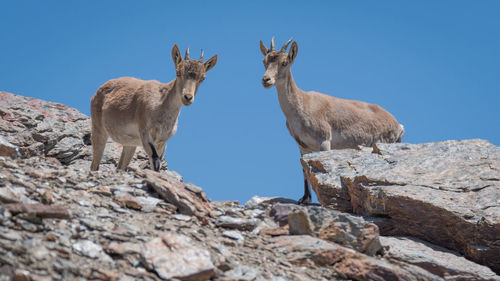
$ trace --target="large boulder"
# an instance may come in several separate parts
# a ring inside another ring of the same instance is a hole
[[[374,217],[382,235],[407,235],[417,237],[441,246],[458,251],[471,260],[490,266],[496,273],[500,272],[500,245],[498,241],[500,233],[500,149],[487,141],[477,140],[451,141],[421,144],[379,144],[377,149],[345,150],[336,150],[304,155],[301,161],[308,178],[322,205],[346,212],[351,212],[369,217]]]

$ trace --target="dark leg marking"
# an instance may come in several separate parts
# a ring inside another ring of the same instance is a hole
[[[154,146],[150,141],[149,143],[148,143],[152,151],[152,155],[153,169],[158,172],[160,170],[161,162],[160,158],[159,158],[156,150]]]
[[[299,199],[298,203],[301,205],[305,205],[310,204],[312,200],[311,197],[311,193],[307,179],[305,173],[305,171],[303,171],[304,175],[304,193],[303,197]]]

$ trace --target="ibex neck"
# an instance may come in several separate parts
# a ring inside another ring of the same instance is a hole
[[[283,77],[277,80],[276,85],[280,106],[287,118],[295,116],[302,110],[303,102],[303,98],[302,91],[298,88],[293,79],[292,73],[290,69],[289,72]]]
[[[168,110],[172,113],[176,111],[180,111],[181,107],[182,107],[181,94],[182,89],[181,88],[178,82],[177,78],[168,83],[164,84],[161,86],[162,98],[162,107],[167,109]]]

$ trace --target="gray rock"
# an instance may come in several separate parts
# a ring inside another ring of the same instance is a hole
[[[221,234],[225,237],[238,241],[243,242],[244,238],[242,234],[238,231],[232,230],[227,230],[229,231],[225,231]]]
[[[277,197],[265,197],[253,196],[252,198],[245,203],[245,207],[248,208],[257,208],[261,205],[265,203],[269,203],[272,199],[279,198]]]
[[[500,278],[487,267],[479,265],[464,258],[457,253],[415,238],[403,237],[380,237],[380,241],[385,249],[385,257],[418,266],[434,274],[442,277],[446,280],[462,281],[471,280],[469,281],[482,280],[499,280]]]
[[[268,279],[267,279],[262,276],[262,272],[258,269],[253,267],[245,266],[240,266],[236,268],[231,270],[224,273],[224,277],[230,280],[252,281],[259,281],[270,280]]]
[[[258,219],[251,219],[235,218],[228,216],[220,216],[216,221],[216,225],[220,227],[232,229],[236,229],[246,231],[252,231],[258,225],[259,221]]]
[[[310,220],[306,210],[302,209],[303,210],[297,210],[293,212],[292,212],[288,215],[288,219],[289,231],[291,235],[312,235],[313,233],[311,220]]]
[[[0,231],[0,238],[5,239],[12,241],[18,241],[22,240],[22,236],[19,233],[15,231],[3,230],[4,231]]]
[[[443,280],[443,279],[420,268],[402,263],[397,265],[389,263],[388,261],[371,257],[342,246],[327,242],[321,239],[306,235],[297,235],[295,236],[280,236],[271,239],[270,249],[285,254],[289,262],[296,266],[304,266],[309,267],[314,266],[327,267],[332,267],[338,276],[348,279],[359,280]]]
[[[0,136],[0,156],[6,156],[14,158],[19,156],[19,148],[8,141],[2,136]]]
[[[102,254],[102,247],[89,240],[82,240],[84,241],[79,241],[73,244],[72,247],[75,252],[81,255],[96,259]]]
[[[279,223],[282,226],[288,224],[288,218],[289,214],[295,211],[303,209],[302,208],[302,207],[295,204],[275,204],[271,209],[269,213],[269,215],[273,218],[275,222]]]
[[[166,234],[161,237],[155,238],[145,244],[142,251],[142,256],[144,261],[148,268],[155,271],[162,279],[170,279],[175,278],[183,280],[205,280],[209,279],[215,275],[215,267],[212,263],[210,257],[210,253],[206,250],[199,246],[194,245],[188,237],[176,234]]]
[[[381,154],[371,153],[371,149],[353,150],[337,150],[305,155],[302,159],[303,166],[320,202],[324,205],[343,211],[352,212],[366,216],[384,217],[388,220],[378,220],[381,233],[385,235],[408,235],[417,237],[447,248],[456,250],[476,262],[490,266],[495,272],[500,272],[500,246],[497,242],[500,230],[500,148],[483,140],[466,140],[419,144],[377,144]]]
[[[328,209],[323,207],[312,206],[307,208],[307,213],[310,219],[313,233],[318,237],[325,240],[334,242],[344,246],[352,248],[362,253],[372,256],[381,250],[381,245],[379,239],[379,232],[378,227],[374,224],[366,221],[361,217],[356,216]]]

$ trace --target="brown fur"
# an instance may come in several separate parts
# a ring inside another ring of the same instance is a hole
[[[130,77],[124,77],[111,80],[102,85],[91,100],[91,106],[93,158],[90,170],[97,170],[99,166],[108,137],[123,145],[123,149],[118,165],[118,169],[126,169],[135,152],[136,146],[142,145],[149,157],[152,169],[159,170],[160,166],[160,160],[164,155],[167,140],[174,135],[177,129],[178,118],[182,104],[189,106],[193,101],[200,83],[204,80],[206,72],[215,66],[217,59],[217,54],[206,62],[190,60],[183,60],[176,44],[172,50],[172,56],[176,69],[177,78],[167,84],[154,80],[146,81]]]
[[[275,51],[273,40],[271,50],[265,47],[261,40],[260,49],[264,56],[264,63],[266,70],[262,82],[265,88],[276,86],[281,109],[285,114],[287,121],[287,128],[296,141],[302,154],[314,151],[321,151],[333,149],[355,148],[359,145],[366,146],[372,146],[378,142],[400,142],[404,132],[403,128],[391,114],[378,105],[357,101],[338,98],[312,91],[304,91],[298,88],[293,79],[290,67],[293,63],[298,51],[298,44],[294,41],[287,55],[286,48],[288,41],[280,51]],[[310,199],[310,192],[307,185],[303,199],[299,202],[307,203]]]

